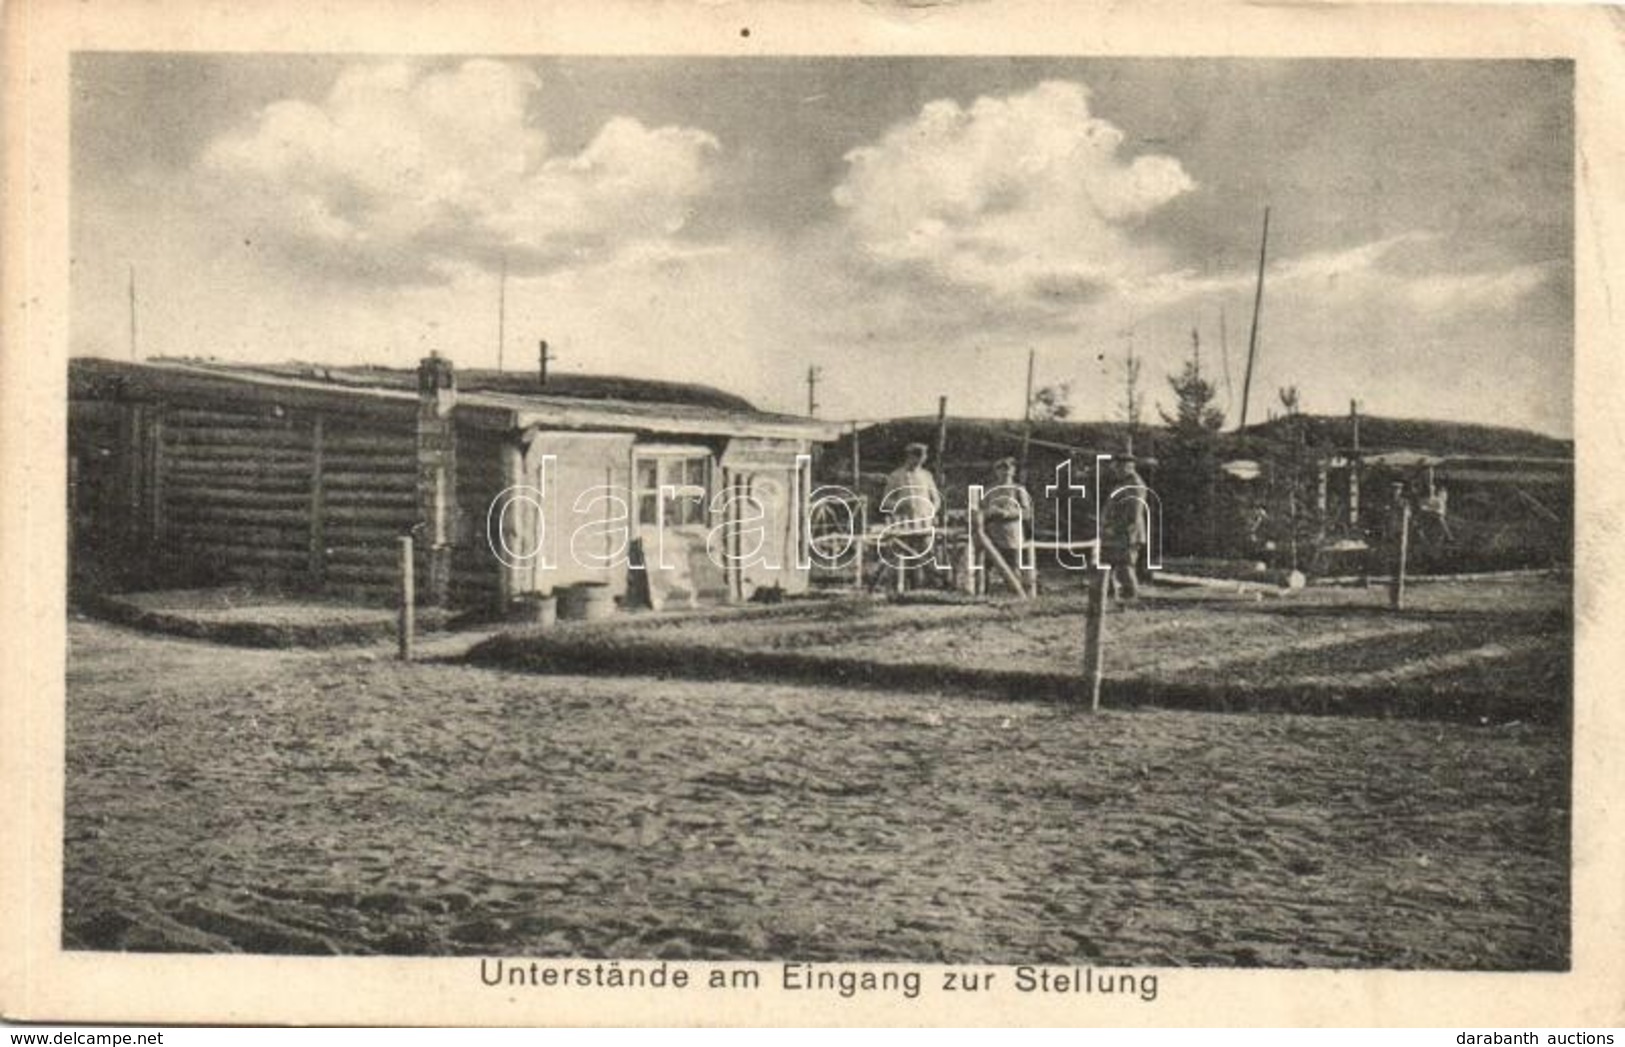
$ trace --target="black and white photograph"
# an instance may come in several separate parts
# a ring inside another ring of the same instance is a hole
[[[478,50],[84,48],[67,55],[66,278],[61,389],[65,639],[57,947],[66,958],[244,957],[459,960],[458,993],[761,991],[808,1013],[874,1003],[923,1023],[946,992],[1039,1002],[1083,1023],[1144,1023],[1181,977],[1211,971],[1569,974],[1578,964],[1576,754],[1589,744],[1576,698],[1577,505],[1577,177],[1577,62],[1571,58],[1011,53],[757,53],[744,9],[719,54]]]

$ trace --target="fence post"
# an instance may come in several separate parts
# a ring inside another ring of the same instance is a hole
[[[1404,494],[1403,484],[1394,484],[1394,504],[1392,510],[1392,521],[1396,532],[1394,540],[1392,572],[1390,586],[1390,602],[1392,610],[1402,610],[1404,605],[1405,585],[1408,551],[1408,535],[1410,519],[1410,505]]]
[[[400,660],[412,661],[415,623],[415,589],[413,540],[409,535],[398,538],[399,543],[401,587],[398,626],[398,647]]]
[[[1089,690],[1090,712],[1097,712],[1099,708],[1103,676],[1104,634],[1108,569],[1101,569],[1096,557],[1092,557],[1089,566],[1088,596],[1085,621],[1084,650],[1084,680]]]

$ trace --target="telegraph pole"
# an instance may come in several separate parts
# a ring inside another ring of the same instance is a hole
[[[812,417],[816,416],[818,405],[816,397],[816,387],[821,375],[821,368],[813,365],[809,365],[806,376],[807,390],[807,416]]]
[[[505,292],[507,272],[507,264],[505,253],[501,260],[501,267],[499,279],[499,301],[497,343],[497,369],[499,373],[503,370],[504,344],[505,340]]]
[[[129,304],[129,324],[130,356],[132,361],[138,361],[136,277],[133,262],[129,266],[128,296]]]
[[[1035,350],[1029,350],[1023,417],[1023,423],[1019,469],[1018,475],[1021,482],[1025,483],[1027,479],[1027,471],[1032,425],[1032,408],[1034,393]]]
[[[1245,428],[1248,410],[1251,384],[1256,353],[1266,259],[1270,209],[1266,207],[1264,211],[1258,270],[1252,321],[1249,339],[1247,366],[1245,371],[1243,395],[1238,430]]]

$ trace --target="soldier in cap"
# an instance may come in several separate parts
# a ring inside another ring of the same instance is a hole
[[[1013,457],[1004,457],[994,463],[991,482],[973,507],[974,526],[1011,569],[1020,573],[1029,591],[1035,589],[1036,569],[1024,569],[1024,551],[1033,516],[1033,503],[1029,492],[1016,481],[1017,463]],[[1008,584],[999,570],[989,570],[986,576],[991,584],[995,579]]]
[[[1118,459],[1111,490],[1105,492],[1107,497],[1102,524],[1103,561],[1110,569],[1109,581],[1118,598],[1125,601],[1136,598],[1139,591],[1138,566],[1148,540],[1146,497],[1148,489],[1139,475],[1132,458]]]
[[[889,516],[886,534],[897,545],[896,555],[915,562],[932,550],[935,534],[935,522],[942,505],[942,497],[932,474],[923,467],[930,451],[925,444],[916,442],[906,445],[903,463],[888,475],[881,510]],[[920,570],[920,564],[914,563],[915,571]]]

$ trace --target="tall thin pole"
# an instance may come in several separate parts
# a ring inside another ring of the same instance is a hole
[[[935,447],[935,471],[939,488],[946,489],[945,459],[944,461],[947,435],[947,412],[948,396],[939,396],[939,403]],[[946,510],[945,502],[942,509]]]
[[[497,369],[500,373],[503,369],[505,338],[505,294],[507,271],[507,263],[505,253],[501,260],[501,267],[499,279],[499,299],[497,345]]]
[[[409,536],[402,536],[398,538],[399,554],[399,565],[398,654],[400,660],[411,661],[413,657],[415,622],[415,592],[413,539]]]
[[[1023,427],[1020,458],[1019,476],[1024,483],[1027,476],[1027,468],[1030,445],[1032,424],[1032,406],[1034,391],[1035,350],[1029,350],[1023,417]]]
[[[816,416],[818,405],[816,397],[816,388],[818,380],[821,375],[821,369],[816,366],[809,365],[806,376],[807,390],[807,415],[811,417]]]
[[[1226,408],[1227,414],[1233,404],[1233,388],[1231,377],[1230,361],[1228,355],[1226,310],[1221,303],[1220,310],[1220,332],[1221,354],[1225,382],[1226,398]]]
[[[132,361],[138,360],[136,278],[133,262],[129,266],[128,296],[129,302],[129,322],[130,356]]]
[[[1088,582],[1086,610],[1084,620],[1083,685],[1087,690],[1090,712],[1099,711],[1103,678],[1106,596],[1108,580],[1108,569],[1092,562],[1088,568]]]
[[[1255,362],[1267,248],[1270,209],[1265,207],[1253,315],[1249,340],[1248,358],[1244,381],[1243,399],[1241,407],[1239,428],[1245,428],[1246,424],[1250,394],[1250,388]]]

